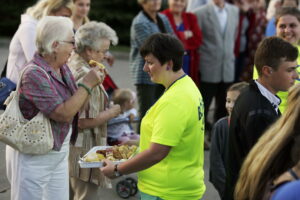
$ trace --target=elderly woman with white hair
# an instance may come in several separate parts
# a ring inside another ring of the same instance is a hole
[[[74,143],[78,134],[77,131],[78,118],[76,114],[84,104],[93,88],[104,79],[100,76],[99,69],[91,69],[83,78],[79,88],[77,88],[74,78],[66,63],[70,56],[74,48],[74,42],[73,23],[69,18],[61,17],[48,16],[40,20],[37,26],[37,34],[36,39],[37,51],[33,58],[27,65],[28,67],[21,78],[19,106],[23,116],[27,119],[33,118],[39,111],[50,119],[51,127],[54,140],[53,149],[46,154],[40,155],[36,155],[24,154],[11,148],[7,148],[6,160],[11,179],[11,199],[16,200],[24,199],[29,200],[53,199],[60,200],[69,200],[69,185],[68,166],[69,146],[70,140]]]
[[[108,97],[102,85],[100,84],[93,89],[88,102],[80,114],[78,139],[75,145],[71,145],[69,162],[70,168],[70,180],[71,186],[74,196],[72,199],[99,199],[97,192],[100,187],[111,187],[110,181],[104,177],[98,169],[87,169],[79,168],[78,163],[78,158],[83,155],[94,146],[103,146],[107,145],[107,129],[106,122],[115,117],[120,113],[120,105],[109,105]],[[88,22],[80,27],[76,32],[75,37],[76,48],[74,53],[71,57],[68,64],[77,82],[80,82],[87,72],[95,66],[89,64],[90,61],[103,62],[107,55],[111,43],[115,45],[119,41],[114,30],[104,23],[98,22]]]

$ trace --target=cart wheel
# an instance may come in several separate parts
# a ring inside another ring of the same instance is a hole
[[[132,191],[131,187],[132,188],[130,183],[125,180],[121,180],[123,181],[119,181],[116,186],[116,191],[118,195],[122,198],[126,199],[130,197],[132,192]]]
[[[128,177],[130,178],[126,178],[126,181],[131,184],[131,196],[133,196],[137,194],[138,190],[137,185],[137,181],[135,179]]]

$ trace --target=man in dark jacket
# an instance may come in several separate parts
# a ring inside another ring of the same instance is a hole
[[[298,54],[297,48],[282,39],[275,37],[271,37],[263,40],[256,51],[254,62],[259,74],[259,78],[251,82],[249,86],[239,97],[232,112],[229,136],[227,149],[226,184],[225,199],[229,200],[233,199],[233,194],[235,185],[238,178],[239,172],[245,158],[251,149],[266,129],[280,116],[280,112],[278,106],[281,100],[275,95],[279,91],[287,91],[294,83],[294,81],[299,77],[296,71],[297,65],[296,61]]]

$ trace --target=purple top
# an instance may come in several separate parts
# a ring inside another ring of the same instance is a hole
[[[77,89],[75,81],[73,76],[70,70],[67,65],[64,65],[60,68],[62,77],[59,76],[54,70],[40,55],[36,53],[31,61],[25,66],[32,65],[36,65],[37,67],[30,68],[24,72],[21,83],[20,91],[20,99],[19,103],[20,109],[22,113],[26,119],[32,119],[39,111],[43,113],[48,116],[55,110],[57,106],[61,104],[70,98],[74,94]],[[71,123],[72,123],[73,129],[71,140],[72,143],[75,143],[77,136],[77,127],[78,117],[77,113],[72,122],[60,122],[55,121],[50,119],[51,126],[54,139],[54,145],[53,150],[59,151],[60,150],[66,136],[67,136]],[[39,70],[38,67],[41,67],[43,69],[50,75],[50,80],[43,71]]]

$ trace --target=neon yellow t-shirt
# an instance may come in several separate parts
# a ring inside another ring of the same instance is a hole
[[[138,173],[138,186],[141,191],[148,194],[159,197],[165,200],[181,200],[185,199],[192,200],[200,199],[205,191],[203,164],[204,162],[204,110],[202,97],[198,89],[190,77],[185,76],[176,81],[147,112],[141,123],[141,130],[140,147],[141,151],[148,149],[151,143],[156,143],[173,147],[166,158],[151,167]]]
[[[280,111],[282,114],[285,110],[287,105],[287,100],[288,94],[287,90],[286,92],[283,91],[279,91],[277,94],[277,95],[281,100],[281,102],[279,106]],[[253,74],[253,80],[258,79],[258,73],[256,68],[254,65]],[[297,63],[300,64],[300,46],[297,46],[299,54],[298,53]],[[297,70],[299,77],[300,75],[300,67],[298,67]],[[298,78],[295,82],[295,83],[299,83],[300,81]]]

